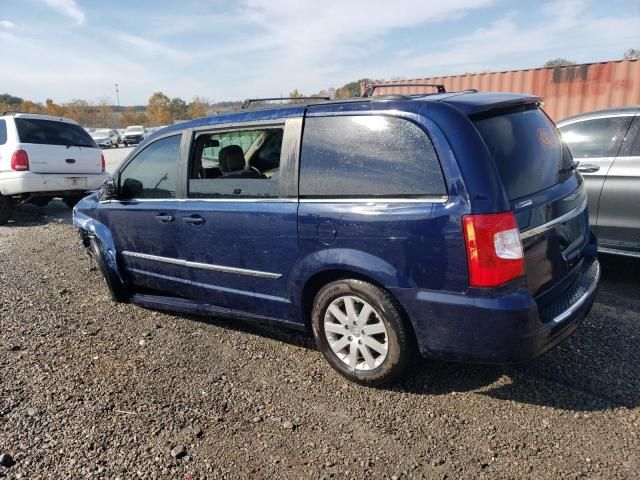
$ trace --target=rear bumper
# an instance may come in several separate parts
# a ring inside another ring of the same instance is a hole
[[[394,293],[407,312],[413,325],[420,350],[423,355],[448,360],[484,363],[515,363],[530,360],[555,346],[571,334],[590,311],[596,296],[600,275],[600,267],[596,257],[584,257],[580,273],[574,281],[554,302],[540,309],[526,288],[495,297],[474,297],[458,294],[445,294],[413,289],[393,289]]]
[[[21,194],[38,193],[43,193],[72,192],[76,193],[89,191],[100,187],[108,175],[106,173],[94,174],[82,174],[78,173],[60,174],[42,174],[30,172],[6,172],[0,174],[0,193],[5,196]]]

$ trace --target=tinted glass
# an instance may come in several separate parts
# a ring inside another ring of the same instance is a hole
[[[546,189],[564,180],[572,174],[571,165],[572,161],[570,153],[563,146],[555,126],[539,108],[528,108],[528,109],[482,119],[474,122],[494,160],[509,199],[513,200]]]
[[[97,148],[94,141],[86,131],[78,125],[64,122],[37,119],[23,118],[16,118],[15,121],[21,143],[90,147]]]
[[[617,155],[626,132],[632,117],[610,117],[581,121],[560,128],[563,140],[567,143],[573,156],[577,160],[584,158],[611,157]]]
[[[140,193],[135,195],[135,198],[174,198],[176,190],[176,179],[181,135],[174,135],[157,141],[149,145],[128,164],[120,174],[119,184],[122,189],[127,182],[136,181],[142,183]]]
[[[282,128],[273,128],[215,133],[204,133],[195,137],[190,167],[189,196],[197,198],[245,197],[258,198],[268,198],[277,197],[279,193],[279,170],[283,133]],[[229,149],[236,147],[233,162],[226,161],[221,155],[225,156]]]
[[[0,119],[0,145],[6,144],[7,140],[7,134],[6,121],[2,119],[1,121]]]
[[[338,117],[312,117],[306,119],[302,144],[300,182],[300,195],[307,197],[364,197],[441,195],[446,193],[443,177],[434,147],[425,132],[408,120],[385,116],[342,116]]]

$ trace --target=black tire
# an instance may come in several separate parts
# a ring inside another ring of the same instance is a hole
[[[366,385],[379,385],[388,384],[397,380],[405,373],[406,369],[415,353],[415,342],[412,331],[404,317],[396,301],[387,291],[365,281],[353,279],[343,279],[327,284],[317,294],[314,300],[312,310],[312,327],[317,346],[325,358],[333,368],[350,381]],[[353,297],[366,301],[373,309],[375,313],[375,319],[384,324],[387,350],[386,355],[379,365],[368,370],[361,370],[350,366],[333,351],[326,336],[324,319],[332,302],[346,296]]]
[[[0,225],[4,225],[7,224],[11,217],[13,212],[13,207],[11,202],[9,198],[0,194]]]
[[[81,200],[82,200],[83,196],[72,196],[68,197],[65,197],[62,199],[65,204],[69,209],[73,209],[77,204]]]
[[[90,241],[91,250],[98,266],[104,278],[110,293],[111,298],[116,302],[123,303],[127,303],[131,297],[128,289],[121,281],[115,273],[108,266],[105,259],[106,255],[102,246],[97,238],[91,238]]]
[[[45,197],[39,196],[31,199],[30,202],[31,203],[39,207],[46,207],[49,203],[51,201],[51,197]]]

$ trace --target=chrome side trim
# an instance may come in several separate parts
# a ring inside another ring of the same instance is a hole
[[[626,256],[636,258],[640,258],[640,252],[636,252],[624,250],[614,249],[615,248],[602,247],[598,246],[598,252],[601,253],[616,255],[621,256]]]
[[[231,267],[190,261],[135,252],[123,251],[121,255],[137,258],[192,268],[215,271],[227,273],[252,276],[273,279],[278,279],[282,277],[281,274]]]
[[[297,203],[298,199],[293,198],[228,198],[183,198],[177,199],[173,198],[165,199],[134,199],[122,200],[112,199],[99,202],[101,203],[128,203],[159,202],[225,202],[254,203]]]
[[[584,304],[593,293],[598,286],[601,274],[601,268],[599,264],[597,266],[597,272],[596,279],[586,292],[570,307],[552,320],[553,323],[560,323],[565,320],[570,316]]]
[[[358,197],[352,198],[335,197],[331,198],[302,198],[298,201],[301,203],[383,203],[381,204],[390,203],[445,203],[449,200],[447,196],[427,196],[423,197],[408,198],[400,197],[391,197],[387,198],[381,197],[359,198]]]
[[[554,226],[558,224],[563,223],[580,214],[586,209],[587,205],[587,198],[578,206],[566,213],[544,224],[539,226],[520,233],[521,240],[524,240],[542,233],[550,229]]]

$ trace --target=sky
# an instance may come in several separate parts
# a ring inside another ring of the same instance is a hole
[[[295,88],[307,95],[362,78],[388,79],[411,78],[538,67],[551,58],[562,57],[580,63],[620,59],[627,48],[640,48],[640,0],[572,0],[558,1],[454,0],[438,1],[416,0],[324,0],[320,1],[272,0],[132,0],[0,0],[0,92],[42,102],[48,97],[61,104],[78,97],[95,102],[105,98],[116,104],[115,83],[119,86],[120,105],[145,104],[156,90],[190,101],[196,95],[213,101],[238,100],[250,97],[286,95]]]

